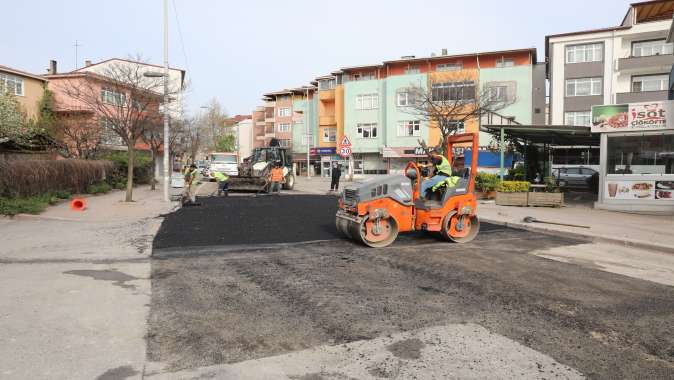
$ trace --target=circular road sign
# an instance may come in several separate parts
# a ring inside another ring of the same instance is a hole
[[[350,147],[341,147],[339,153],[340,156],[344,158],[350,157],[352,153],[352,151]]]

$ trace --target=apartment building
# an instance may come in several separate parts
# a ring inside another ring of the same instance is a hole
[[[501,119],[527,124],[545,122],[545,78],[544,65],[538,65],[534,48],[455,55],[448,55],[444,48],[441,54],[422,58],[407,56],[373,65],[346,67],[315,79],[312,89],[307,92],[306,87],[265,94],[267,134],[274,125],[273,135],[264,136],[278,138],[285,147],[287,124],[290,124],[291,143],[296,160],[306,163],[306,144],[300,145],[307,134],[311,134],[310,165],[316,165],[318,175],[329,176],[332,163],[346,164],[345,160],[337,155],[337,145],[345,135],[352,143],[354,174],[382,174],[401,171],[409,160],[426,160],[427,156],[418,150],[420,139],[432,146],[440,142],[441,135],[439,130],[411,107],[419,90],[432,95],[434,102],[455,101],[459,95],[468,104],[477,100],[481,94],[487,94],[503,100],[504,108],[498,110]],[[475,118],[466,121],[462,128],[467,132],[478,132],[481,120]],[[490,146],[491,136],[483,133],[481,146]],[[263,141],[260,128],[256,132],[256,141]],[[254,113],[254,120],[261,124],[261,113]]]
[[[673,44],[667,42],[674,9],[674,0],[632,3],[620,25],[606,28],[558,34],[546,36],[546,49],[545,53],[550,90],[550,124],[559,124],[591,126],[591,109],[592,105],[634,103],[667,99],[669,76],[674,61]]]
[[[21,107],[25,111],[27,119],[36,119],[38,115],[38,105],[43,95],[47,80],[43,77],[5,66],[0,65],[0,88],[14,95]]]

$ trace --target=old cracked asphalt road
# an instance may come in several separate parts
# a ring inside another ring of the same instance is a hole
[[[145,374],[159,378],[257,378],[283,371],[300,379],[393,378],[572,378],[580,376],[608,379],[629,378],[674,379],[674,288],[598,270],[573,263],[563,263],[532,255],[533,251],[581,249],[583,242],[484,224],[478,240],[464,245],[448,244],[420,234],[402,236],[391,248],[372,250],[342,239],[310,243],[300,241],[332,239],[325,226],[333,221],[335,198],[314,196],[282,196],[270,207],[268,199],[238,198],[205,200],[203,206],[183,209],[179,218],[167,217],[156,239],[152,263],[152,297],[148,337],[148,359],[159,364]],[[272,223],[256,224],[262,211]],[[284,234],[293,237],[290,244],[281,244]],[[221,239],[228,230],[235,238]],[[317,233],[320,239],[304,239]],[[355,367],[363,361],[363,373]]]

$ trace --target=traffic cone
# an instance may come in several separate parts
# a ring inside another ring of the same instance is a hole
[[[87,208],[86,201],[84,198],[75,198],[70,202],[70,206],[71,210],[76,211],[83,211]]]

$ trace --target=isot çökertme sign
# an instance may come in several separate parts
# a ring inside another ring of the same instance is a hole
[[[592,125],[591,129],[592,133],[623,132],[649,130],[674,129],[674,101],[656,101],[650,102],[610,105],[592,106]]]

